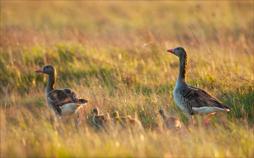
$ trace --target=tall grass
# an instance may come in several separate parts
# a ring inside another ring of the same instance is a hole
[[[126,157],[254,157],[253,131],[254,115],[254,57],[253,53],[254,29],[254,23],[253,2],[188,2],[184,4],[176,2],[140,2],[136,3],[126,2],[69,2],[65,1],[47,2],[17,1],[13,2],[1,1],[0,93],[1,143],[1,157],[117,157],[121,156]],[[159,108],[164,108],[170,114],[180,118],[183,122],[187,122],[182,113],[175,105],[172,98],[172,93],[178,71],[178,59],[166,53],[165,49],[181,45],[186,48],[189,59],[187,73],[187,83],[207,90],[233,109],[227,114],[218,114],[213,118],[209,127],[205,127],[201,124],[187,128],[185,124],[183,129],[178,131],[163,129],[162,121],[157,114]],[[72,118],[67,118],[71,121],[56,120],[47,107],[44,97],[44,88],[47,78],[34,73],[35,69],[46,64],[53,64],[57,70],[57,87],[71,87],[81,96],[89,100],[89,104],[82,110],[80,127],[76,128]],[[104,113],[118,110],[122,116],[130,113],[133,117],[136,113],[145,130],[128,128],[124,130],[116,128],[105,133],[96,131],[89,124],[90,110],[97,105]]]

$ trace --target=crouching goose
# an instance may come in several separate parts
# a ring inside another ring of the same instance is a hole
[[[56,71],[54,67],[51,65],[47,65],[42,68],[43,69],[36,70],[37,73],[41,73],[49,75],[48,76],[48,81],[45,92],[46,99],[49,107],[53,109],[56,115],[67,115],[75,113],[79,106],[84,104],[87,103],[87,100],[78,98],[74,91],[68,88],[62,89],[54,89]]]
[[[185,114],[190,117],[191,115],[198,114],[209,114],[214,113],[220,111],[226,111],[226,112],[230,111],[230,108],[222,103],[214,97],[209,94],[205,91],[201,89],[197,88],[187,85],[185,81],[185,77],[187,61],[187,55],[185,50],[181,47],[177,47],[177,48],[167,50],[167,52],[169,52],[177,56],[179,59],[180,64],[179,65],[179,73],[173,93],[173,97],[176,104]]]
[[[131,127],[139,128],[142,129],[143,127],[141,123],[137,117],[133,117],[129,115],[126,116],[122,118],[126,123],[128,125]]]
[[[114,111],[113,114],[113,121],[115,124],[116,126],[117,124],[124,128],[128,127],[126,126],[133,127],[140,129],[143,129],[142,123],[139,121],[137,117],[133,117],[129,115],[123,116],[120,117],[119,113],[118,111]]]
[[[93,116],[92,117],[92,124],[98,129],[106,129],[106,127],[109,120],[110,122],[110,117],[108,116],[103,116],[105,115],[100,113],[98,108],[96,106],[92,111]]]
[[[119,112],[115,110],[112,115],[113,116],[112,119],[115,126],[119,126],[120,124],[121,127],[125,127],[125,125],[122,119],[119,114]]]
[[[167,116],[165,113],[165,112],[162,108],[161,110],[160,108],[159,113],[161,116],[163,120],[165,126],[169,129],[176,129],[181,128],[182,125],[181,124],[180,120],[176,118],[171,116]]]

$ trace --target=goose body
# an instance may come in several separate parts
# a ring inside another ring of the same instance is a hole
[[[187,55],[185,51],[182,47],[178,47],[173,49],[170,49],[167,51],[179,57],[179,74],[173,93],[173,97],[176,104],[183,112],[189,116],[196,114],[207,114],[216,112],[221,111],[230,111],[230,108],[222,103],[217,99],[211,95],[207,92],[199,88],[194,87],[187,85],[185,81],[185,77],[187,61]]]
[[[205,91],[201,89],[189,86],[185,88],[178,88],[176,87],[173,93],[175,102],[180,108],[182,110],[185,112],[191,114],[189,115],[198,114],[207,114],[219,111],[230,111],[230,110],[227,106],[223,104],[214,97]]]
[[[76,94],[70,89],[56,89],[47,93],[47,98],[48,104],[54,106],[61,115],[67,115],[71,114],[76,111],[77,108],[81,105],[86,103],[87,102],[85,99],[81,99],[77,98]]]
[[[92,120],[92,124],[98,129],[105,129],[106,127],[107,122],[109,121],[107,117],[102,114],[99,113],[99,109],[98,108],[94,108],[92,112],[93,113]]]
[[[54,111],[56,115],[61,115],[59,116],[65,115],[69,115],[75,113],[79,106],[84,104],[87,103],[87,100],[78,98],[75,92],[68,88],[62,89],[56,89],[54,88],[55,80],[55,70],[53,66],[51,65],[47,65],[42,68],[42,69],[35,71],[38,73],[43,73],[48,75],[48,83],[45,90],[45,94],[48,105]]]

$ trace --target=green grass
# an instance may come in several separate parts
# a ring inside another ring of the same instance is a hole
[[[48,2],[12,1],[14,2],[1,1],[0,84],[0,137],[0,151],[1,157],[130,157],[254,157],[254,151],[254,68],[254,56],[253,52],[254,32],[254,3],[250,1],[242,2],[199,2],[189,1],[184,4],[179,2],[140,2],[136,3],[128,2],[70,2],[64,1]],[[232,108],[231,113],[214,115],[210,126],[206,127],[201,124],[187,128],[186,118],[173,102],[172,93],[178,72],[178,60],[175,56],[167,54],[165,49],[182,45],[188,52],[187,83],[207,90]],[[46,64],[53,64],[57,70],[57,87],[69,87],[73,89],[81,96],[89,100],[89,104],[81,111],[82,125],[77,129],[74,124],[72,117],[68,124],[64,126],[63,121],[55,120],[47,106],[44,97],[44,88],[47,78],[37,74],[33,71]],[[117,110],[123,115],[127,114],[138,117],[144,127],[144,131],[130,128],[124,130],[116,128],[107,133],[95,131],[90,125],[88,119],[91,109],[96,105],[105,113]],[[162,126],[162,120],[156,115],[161,106],[170,114],[180,118],[185,123],[183,129],[179,131],[166,130]]]

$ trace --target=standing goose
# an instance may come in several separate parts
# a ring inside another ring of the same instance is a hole
[[[226,111],[226,112],[230,111],[230,108],[222,103],[214,97],[209,94],[205,91],[201,89],[190,86],[186,84],[185,79],[187,60],[187,55],[185,50],[181,47],[177,47],[177,48],[167,50],[167,52],[169,52],[177,56],[179,59],[180,64],[179,65],[179,73],[173,93],[174,100],[177,106],[189,117],[195,114],[210,114],[214,113],[218,111]]]
[[[181,128],[181,124],[180,120],[174,117],[170,117],[166,115],[164,110],[162,108],[161,110],[160,108],[159,113],[161,116],[163,120],[165,126],[169,129],[176,129]]]
[[[67,115],[72,114],[77,110],[80,105],[87,103],[87,100],[83,99],[79,99],[76,94],[72,90],[67,88],[63,89],[54,89],[56,70],[55,72],[55,68],[51,65],[47,65],[42,68],[43,69],[36,70],[37,73],[41,73],[49,75],[48,76],[48,82],[46,87],[45,94],[49,107],[53,109],[56,115]]]

